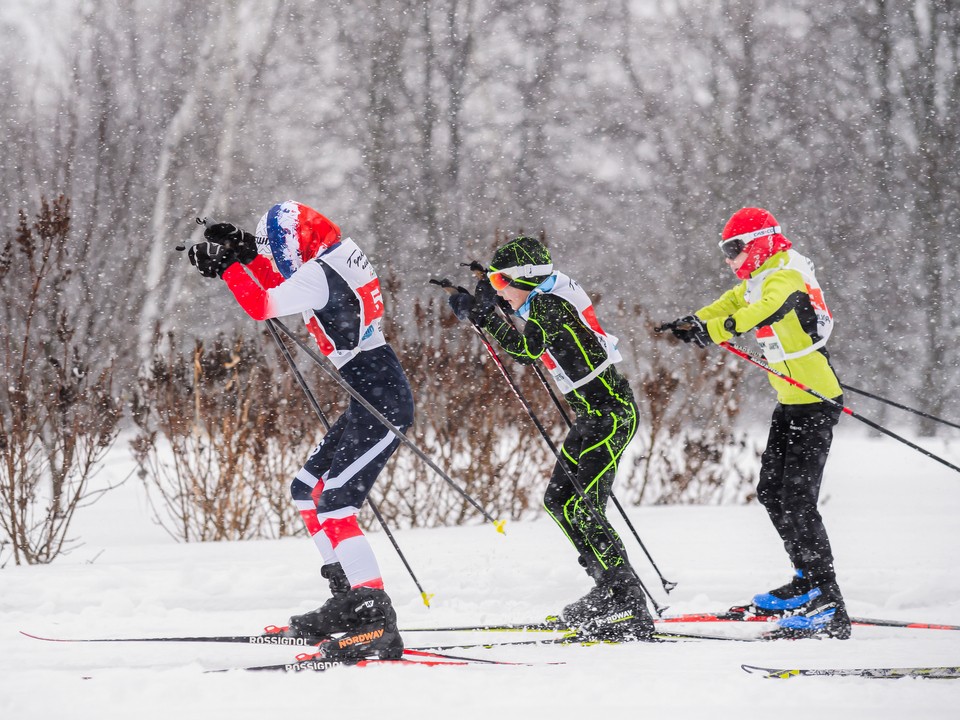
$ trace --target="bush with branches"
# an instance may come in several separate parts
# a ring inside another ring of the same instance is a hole
[[[177,338],[169,336],[164,355],[156,355],[130,406],[138,432],[131,445],[157,521],[173,538],[187,542],[271,538],[293,534],[300,526],[299,516],[289,496],[289,485],[297,469],[323,434],[319,420],[311,413],[276,347],[265,334],[249,339],[239,334],[229,340],[221,336],[207,344],[197,341],[187,354],[177,350]]]
[[[238,336],[228,342],[222,337],[208,347],[198,342],[189,356],[171,350],[155,362],[134,406],[134,419],[140,431],[133,447],[152,495],[157,516],[172,535],[183,540],[214,540],[281,536],[301,527],[287,490],[289,483],[323,430],[276,348],[264,350],[265,335],[254,341]],[[456,321],[440,295],[415,301],[401,331],[389,334],[413,388],[416,405],[415,423],[406,434],[492,516],[515,520],[537,515],[555,459],[471,327]],[[626,503],[726,502],[746,500],[756,453],[732,426],[739,410],[733,390],[740,377],[736,367],[719,363],[706,353],[682,355],[668,362],[663,345],[645,338],[643,360],[629,375],[641,410],[641,428],[632,450],[638,460],[623,465],[618,492]],[[371,495],[390,527],[430,527],[483,521],[473,506],[403,445],[386,466]],[[558,447],[567,429],[535,373],[505,358],[505,365]],[[346,406],[346,394],[306,359],[301,368],[322,405],[333,405],[330,421]],[[365,527],[376,529],[373,513],[365,506],[360,516]],[[633,308],[632,318],[646,320],[641,308]]]
[[[0,529],[4,536],[0,561],[31,564],[48,563],[74,546],[68,530],[77,510],[99,498],[109,487],[93,488],[91,482],[116,438],[123,409],[111,391],[113,367],[108,361],[95,357],[89,346],[75,342],[78,306],[72,300],[75,276],[70,250],[70,203],[63,195],[52,202],[42,199],[38,213],[32,223],[21,210],[19,225],[0,251],[0,322],[5,330],[0,341]]]

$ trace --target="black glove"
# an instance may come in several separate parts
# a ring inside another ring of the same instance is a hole
[[[258,253],[255,238],[251,233],[244,231],[231,223],[217,223],[207,227],[204,232],[205,239],[221,245],[226,249],[235,253],[237,260],[246,265],[256,258]]]
[[[689,315],[672,322],[669,326],[674,335],[685,343],[695,342],[699,347],[707,347],[712,341],[710,337],[705,324],[701,319],[694,315]]]
[[[475,298],[466,290],[460,287],[457,293],[450,295],[448,302],[455,315],[459,320],[464,321],[471,320],[470,316],[476,304]]]
[[[475,289],[474,304],[470,314],[470,320],[478,325],[482,326],[489,316],[494,310],[498,296],[491,284],[488,278],[485,277],[478,281]]]
[[[206,241],[194,245],[190,248],[188,254],[191,264],[195,266],[203,276],[209,278],[222,277],[225,269],[237,261],[236,253],[215,242]]]

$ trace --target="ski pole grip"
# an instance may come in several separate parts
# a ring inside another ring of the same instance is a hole
[[[460,291],[459,288],[455,287],[452,282],[445,278],[439,280],[435,279],[430,279],[428,283],[437,285],[451,295],[455,295]]]
[[[468,263],[464,262],[459,264],[462,267],[467,267],[476,275],[478,279],[484,279],[487,275],[487,269],[481,262],[474,260]]]

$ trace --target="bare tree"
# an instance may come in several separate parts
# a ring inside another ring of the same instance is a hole
[[[165,122],[153,183],[156,193],[150,224],[152,242],[145,260],[143,308],[139,318],[139,356],[142,363],[148,362],[158,336],[181,289],[183,274],[173,272],[174,254],[170,252],[171,231],[186,212],[175,208],[199,208],[201,218],[223,209],[224,196],[233,179],[233,160],[236,155],[239,127],[259,88],[265,62],[279,35],[278,26],[285,0],[273,0],[266,10],[258,2],[258,33],[251,35],[249,26],[240,26],[240,16],[246,9],[243,4],[223,3],[219,12],[207,18],[193,71],[174,113]],[[198,125],[205,128],[204,138],[208,153],[192,153],[193,164],[183,165],[184,150],[192,147]],[[191,179],[198,175],[201,179],[202,192]],[[201,232],[198,228],[193,231],[195,239]],[[179,232],[187,233],[181,224]],[[239,41],[246,38],[249,44]]]

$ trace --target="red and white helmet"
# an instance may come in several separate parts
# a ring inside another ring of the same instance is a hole
[[[310,207],[296,201],[286,201],[274,205],[262,217],[258,225],[256,236],[259,252],[273,259],[279,272],[285,277],[290,277],[302,264],[311,260],[326,249],[340,241],[341,237],[340,227]]]

